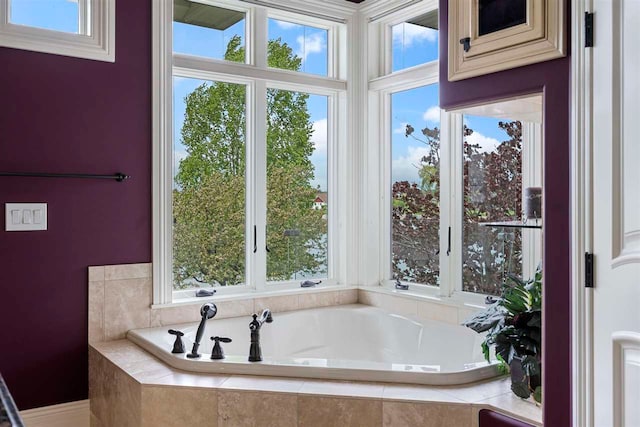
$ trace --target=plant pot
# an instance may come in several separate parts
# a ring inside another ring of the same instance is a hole
[[[510,368],[510,374],[512,386],[512,392],[522,398],[528,398],[530,394],[542,384],[540,374],[528,376],[525,373],[522,364],[522,359],[516,355],[509,366]],[[517,389],[521,383],[527,385],[529,395],[521,388]]]

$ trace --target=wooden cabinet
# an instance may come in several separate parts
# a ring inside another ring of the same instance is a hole
[[[565,2],[561,0],[449,0],[448,69],[448,77],[450,81],[458,80],[565,56]]]

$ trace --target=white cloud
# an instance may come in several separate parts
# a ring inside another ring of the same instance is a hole
[[[326,43],[321,33],[316,33],[306,36],[298,36],[296,40],[298,44],[298,49],[295,54],[300,57],[304,60],[305,62],[309,54],[320,53],[326,50]]]
[[[440,121],[440,108],[437,106],[431,106],[423,115],[423,119],[428,122],[437,123],[441,122]]]
[[[311,136],[311,141],[314,145],[314,154],[326,154],[327,150],[327,132],[328,126],[327,119],[326,118],[315,121],[312,126],[313,128],[313,132]]]
[[[476,131],[475,131],[470,135],[465,138],[469,144],[478,145],[480,146],[480,152],[491,152],[495,150],[500,143],[496,138],[488,137]]]
[[[429,154],[429,148],[425,146],[408,146],[408,154],[405,156],[401,156],[392,160],[392,178],[393,182],[404,181],[419,183],[420,179],[418,173],[418,169],[421,165],[421,159]]]
[[[277,20],[275,20],[276,25],[281,28],[287,30],[298,27],[301,25],[293,23],[285,21]]]
[[[398,43],[402,44],[407,48],[415,43],[419,43],[424,41],[431,42],[436,42],[438,31],[418,25],[407,23],[403,23],[394,26],[392,30],[393,38],[394,43]]]
[[[395,134],[399,134],[404,135],[406,134],[406,125],[409,123],[403,122],[402,122],[399,127],[393,130],[394,135]]]

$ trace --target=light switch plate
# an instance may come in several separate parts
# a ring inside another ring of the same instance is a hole
[[[47,203],[5,203],[5,231],[40,231],[47,230]]]

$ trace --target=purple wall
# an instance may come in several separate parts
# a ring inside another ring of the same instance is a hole
[[[125,183],[110,181],[0,177],[0,370],[20,410],[87,398],[87,266],[151,261],[151,1],[117,1],[116,63],[108,63],[4,48],[0,51],[0,171],[111,173],[122,171],[134,177]],[[48,202],[50,230],[42,232],[4,232],[4,206],[5,202]]]
[[[571,419],[571,346],[570,251],[570,142],[569,135],[570,113],[570,56],[559,59],[456,82],[447,82],[447,30],[448,0],[440,0],[440,33],[441,37],[440,54],[440,102],[443,109],[521,94],[544,92],[544,201],[545,205],[544,232],[544,334],[543,339],[544,355],[543,366],[545,379],[553,378],[553,385],[544,388],[544,424],[551,426],[569,426]],[[569,1],[567,0],[567,14],[570,15]],[[567,30],[569,27],[569,16],[567,16]]]
[[[479,427],[534,427],[529,424],[511,418],[495,412],[490,410],[482,409],[479,413]]]

